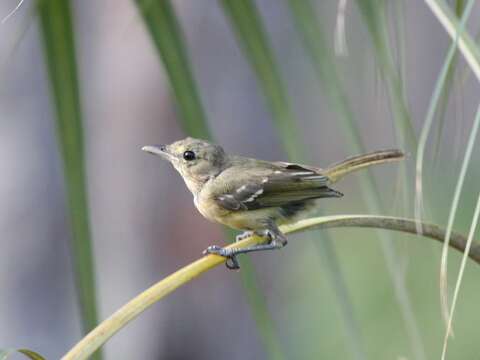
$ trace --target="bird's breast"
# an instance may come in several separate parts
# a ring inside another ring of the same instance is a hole
[[[203,191],[194,196],[194,203],[200,213],[206,218],[211,221],[218,222],[222,222],[219,220],[228,215],[229,211],[219,206],[213,197],[207,194]]]
[[[245,210],[233,211],[225,209],[216,202],[215,199],[202,191],[194,197],[194,202],[199,212],[207,219],[214,222],[223,224],[232,228],[243,230],[253,230],[265,228],[266,224],[273,220],[275,221],[280,215],[280,208],[271,208],[255,210]]]

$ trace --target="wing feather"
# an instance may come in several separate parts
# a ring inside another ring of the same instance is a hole
[[[226,185],[222,194],[216,195],[217,202],[226,209],[233,211],[253,210],[271,207],[280,207],[313,199],[331,197],[341,197],[341,193],[328,187],[329,178],[319,173],[320,169],[310,168],[298,164],[286,163],[266,163],[263,167],[230,168],[220,175],[216,181],[223,181]]]

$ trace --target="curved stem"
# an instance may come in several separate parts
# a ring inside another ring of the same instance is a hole
[[[417,234],[416,226],[418,226],[418,222],[413,219],[402,218],[398,217],[362,215],[338,215],[319,218],[314,218],[302,220],[294,224],[282,227],[281,229],[288,233],[298,232],[303,230],[310,229],[313,227],[320,228],[357,227],[377,228],[409,233],[433,239],[443,243],[446,230],[434,224],[425,223],[421,223],[423,234]],[[467,240],[465,236],[456,232],[452,232],[450,246],[455,249],[461,252],[465,251]],[[480,265],[480,244],[476,244],[470,250],[468,257]]]
[[[184,267],[170,275],[137,296],[96,327],[71,349],[62,359],[67,360],[74,360],[86,359],[119,330],[145,310],[178,288],[214,267],[224,263],[225,258],[215,255],[208,255]],[[357,215],[338,215],[336,216],[326,216],[302,220],[297,223],[280,227],[283,232],[287,234],[317,228],[362,227],[384,229],[415,234],[418,222],[412,219],[383,216]],[[422,223],[422,236],[443,242],[445,235],[445,230],[433,224]],[[461,234],[452,231],[450,241],[450,246],[462,252],[466,249],[467,238]],[[256,236],[252,236],[227,247],[243,248],[262,243],[264,239]],[[480,265],[480,244],[470,247],[469,257]]]

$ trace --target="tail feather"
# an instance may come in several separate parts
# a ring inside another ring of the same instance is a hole
[[[395,149],[389,150],[381,150],[366,154],[351,157],[329,166],[328,168],[324,169],[322,173],[328,177],[333,184],[344,176],[351,172],[373,165],[396,161],[402,160],[405,156],[402,151]]]

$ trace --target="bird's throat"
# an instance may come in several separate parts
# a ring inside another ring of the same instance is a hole
[[[200,192],[205,184],[209,179],[209,177],[193,177],[195,176],[186,177],[184,176],[183,178],[187,187],[194,196],[197,196]]]

